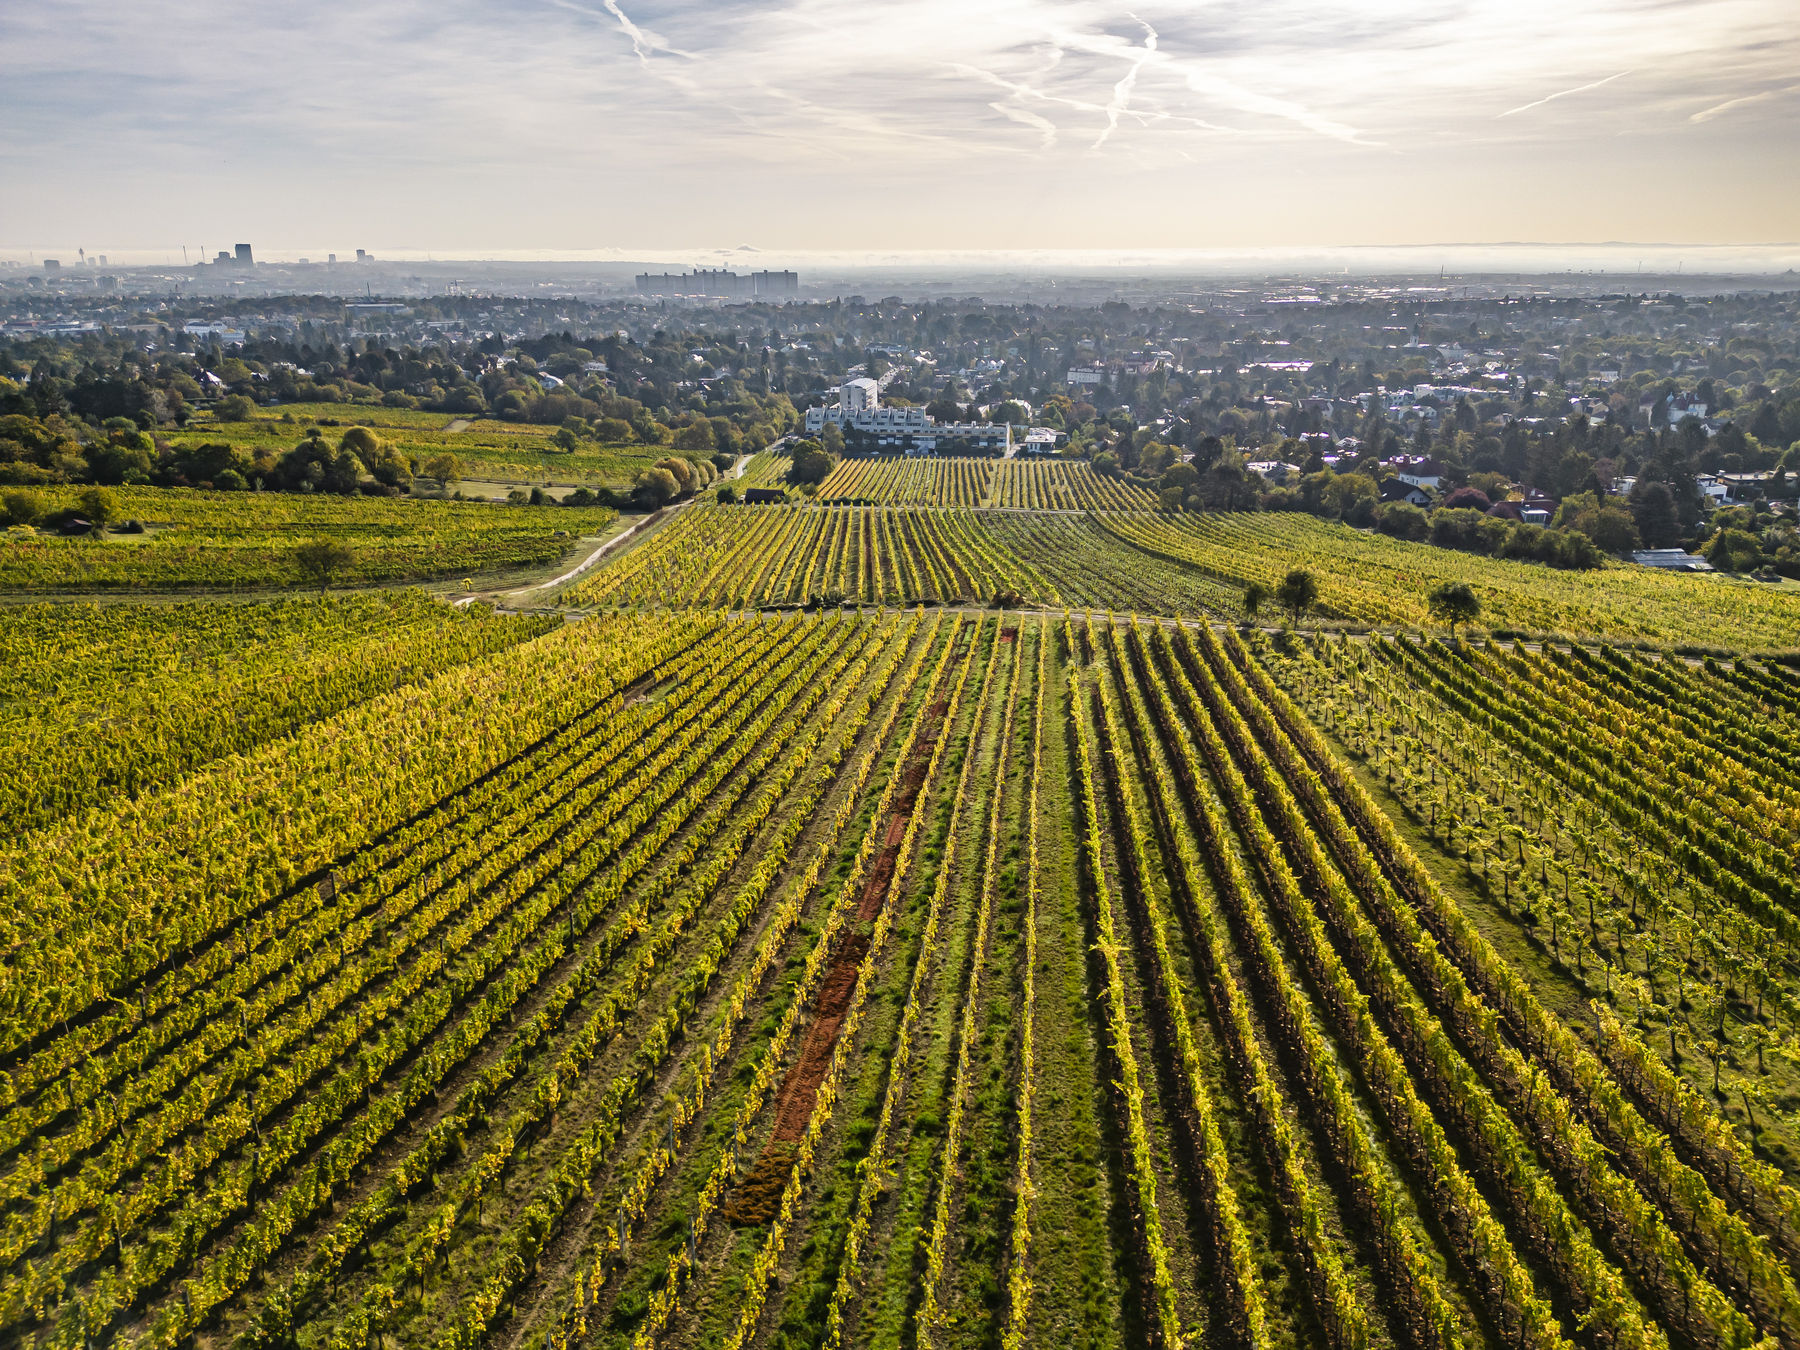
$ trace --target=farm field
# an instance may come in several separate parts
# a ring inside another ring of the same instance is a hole
[[[1372,627],[1422,628],[1428,624],[1424,596],[1442,581],[1467,581],[1482,600],[1482,625],[1495,630],[1552,635],[1598,635],[1654,643],[1682,643],[1726,649],[1792,650],[1800,647],[1800,588],[1717,576],[1681,574],[1618,563],[1593,571],[1564,571],[1537,564],[1485,557],[1397,539],[1300,514],[1235,513],[1171,516],[1110,513],[1094,518],[1110,534],[1134,550],[1186,566],[1238,588],[1256,580],[1272,587],[1291,566],[1307,567],[1319,578],[1321,613]]]
[[[420,462],[446,452],[458,456],[464,477],[531,484],[553,483],[560,486],[625,484],[668,452],[665,446],[586,444],[574,452],[564,452],[548,443],[556,427],[420,411],[348,404],[296,403],[274,408],[246,423],[195,419],[185,430],[161,433],[174,445],[198,445],[223,441],[254,453],[266,451],[279,455],[299,444],[309,427],[319,425],[331,441],[352,425],[368,426],[404,454]]]
[[[562,598],[572,605],[752,608],[777,605],[959,603],[1074,605],[1224,616],[1239,610],[1235,590],[1175,565],[1125,549],[1085,517],[915,508],[824,508],[813,506],[695,506],[643,543],[610,560]]]
[[[1009,509],[1070,511],[1155,510],[1158,504],[1155,496],[1138,486],[1096,474],[1086,460],[1037,460],[1016,458],[999,462],[994,498],[988,504]]]
[[[413,590],[357,597],[284,599],[272,602],[141,605],[42,604],[0,608],[0,826],[10,831],[42,826],[68,814],[169,783],[213,759],[254,747],[399,685],[412,683],[546,631],[553,620],[496,618],[487,610],[453,611]]]
[[[17,834],[0,847],[8,978],[0,987],[0,1338],[27,1346],[797,1346],[1744,1347],[1800,1341],[1795,1131],[1794,853],[1800,850],[1800,678],[1777,664],[1326,635],[1290,636],[1077,615],[604,613],[538,632],[393,602],[395,632],[463,655],[183,771]],[[261,620],[208,610],[185,640],[157,622],[29,614],[14,660],[32,688],[93,705],[260,640],[273,667],[336,631],[346,649],[384,620],[368,603],[314,602]]]
[[[1650,646],[1779,651],[1800,650],[1800,587],[1619,565],[1584,573],[1468,554],[1355,530],[1304,515],[1225,514],[1194,516],[1117,511],[1074,513],[916,508],[828,508],[792,503],[785,506],[695,506],[667,528],[611,559],[563,599],[574,605],[750,608],[776,605],[992,602],[1240,619],[1242,588],[1254,581],[1272,588],[1292,566],[1312,570],[1321,590],[1312,625],[1337,629],[1428,629],[1427,592],[1443,580],[1469,581],[1481,600],[1483,630],[1539,636],[1598,636]]]
[[[791,465],[791,458],[785,454],[769,451],[761,451],[751,456],[748,462],[743,464],[743,472],[734,481],[739,488],[750,487],[773,487],[782,486]]]
[[[819,487],[816,499],[823,503],[843,505],[914,505],[971,508],[987,504],[997,461],[978,457],[913,457],[892,455],[869,458],[843,458]]]
[[[823,504],[924,506],[1069,512],[1120,510],[1155,510],[1157,498],[1140,487],[1098,475],[1086,461],[1005,459],[971,456],[888,456],[843,458],[818,489],[817,500]]]
[[[105,536],[7,535],[0,543],[0,593],[260,589],[306,584],[295,550],[316,539],[337,539],[352,552],[337,581],[355,584],[446,577],[553,562],[572,552],[577,536],[601,530],[617,517],[610,508],[534,507],[285,493],[220,493],[194,489],[112,488],[122,518],[143,521],[146,533]],[[47,488],[38,493],[50,511],[73,505],[80,488]]]

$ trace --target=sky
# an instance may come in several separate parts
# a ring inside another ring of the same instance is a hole
[[[1230,0],[1121,4],[1098,0],[317,0],[303,4],[60,1],[0,6],[0,249],[131,253],[256,241],[260,256],[395,251],[473,258],[514,250],[651,258],[742,245],[781,251],[1206,249],[1439,242],[1600,241],[1747,244],[1800,241],[1800,29],[1794,0]]]

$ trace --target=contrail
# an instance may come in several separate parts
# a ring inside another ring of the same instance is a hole
[[[1800,89],[1800,84],[1777,90],[1769,90],[1749,95],[1735,97],[1707,108],[1692,115],[1689,120],[1694,123],[1702,123],[1710,120],[1731,109],[1744,105],[1765,101]]]
[[[638,26],[623,12],[616,0],[603,0],[604,7],[618,22],[631,41],[635,53],[642,64],[648,65],[650,57],[655,51],[664,51],[672,54],[691,58],[691,54],[673,46],[659,35]]]
[[[1498,114],[1496,120],[1514,115],[1543,105],[1560,98],[1598,88],[1633,72],[1629,69],[1591,83],[1557,92],[1545,97]]]
[[[1140,54],[1116,85],[1111,100],[1105,109],[1107,123],[1090,149],[1097,150],[1101,148],[1117,127],[1120,114],[1128,110],[1139,72],[1156,51],[1158,43],[1158,33],[1148,24],[1133,14],[1133,17],[1145,31],[1145,39]]]

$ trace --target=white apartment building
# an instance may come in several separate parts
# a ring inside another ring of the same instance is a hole
[[[848,381],[840,386],[840,401],[834,406],[808,408],[802,425],[808,436],[818,436],[827,425],[836,425],[845,433],[849,451],[877,453],[896,450],[909,454],[937,453],[941,441],[947,453],[960,448],[970,453],[1006,453],[1013,444],[1009,424],[952,423],[938,424],[928,417],[923,407],[880,407],[878,382],[867,378]]]
[[[829,424],[845,429],[880,431],[919,430],[930,424],[923,407],[880,408],[847,414],[841,405],[807,409],[804,420],[806,434],[816,436]]]
[[[878,409],[880,388],[876,380],[867,377],[849,380],[840,386],[840,407],[847,415],[871,411]]]

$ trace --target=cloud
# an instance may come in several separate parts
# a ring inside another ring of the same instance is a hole
[[[1107,121],[1092,145],[1092,150],[1099,150],[1117,128],[1120,114],[1129,109],[1133,90],[1143,66],[1156,53],[1158,37],[1156,30],[1150,25],[1138,19],[1145,33],[1141,56],[1132,62],[1124,75],[1114,86],[1112,97],[1105,109]]]
[[[1789,108],[1800,48],[1790,0],[1271,0],[1254,7],[1161,0],[573,0],[317,0],[304,11],[230,5],[209,13],[204,42],[174,0],[63,0],[56,6],[1,5],[0,181],[31,190],[0,193],[0,245],[147,221],[193,243],[198,229],[341,229],[345,220],[417,221],[420,234],[465,230],[499,243],[557,220],[572,240],[706,230],[749,215],[776,245],[782,220],[804,231],[887,232],[896,240],[1013,229],[1152,230],[1179,241],[1220,215],[1246,231],[1307,219],[1313,233],[1351,228],[1353,202],[1378,226],[1416,235],[1428,217],[1396,208],[1412,192],[1465,238],[1500,228],[1482,192],[1527,167],[1600,189],[1595,163],[1634,173],[1704,141],[1720,170],[1795,145]],[[1291,210],[1209,213],[1219,196],[1268,194],[1274,184]],[[1796,191],[1769,186],[1766,209],[1788,237],[1800,229]],[[1574,238],[1556,203],[1534,203],[1542,229]],[[1001,202],[1044,199],[1047,183],[1060,192],[1053,210],[1012,213]],[[1314,192],[1331,195],[1328,214],[1298,205]],[[1594,52],[1616,65],[1596,79]]]
[[[1768,101],[1800,90],[1800,85],[1790,85],[1785,88],[1766,90],[1758,93],[1730,98],[1690,115],[1689,122],[1702,123],[1710,121],[1731,110],[1744,106]]]
[[[639,27],[624,12],[616,0],[603,0],[605,9],[618,21],[620,27],[630,38],[634,52],[642,64],[648,65],[652,55],[658,51],[691,58],[691,54],[675,47],[658,34]]]
[[[1628,69],[1595,81],[1559,91],[1538,99],[1507,110],[1498,114],[1496,118],[1506,118],[1542,106],[1556,100],[1602,87],[1633,73]]]

